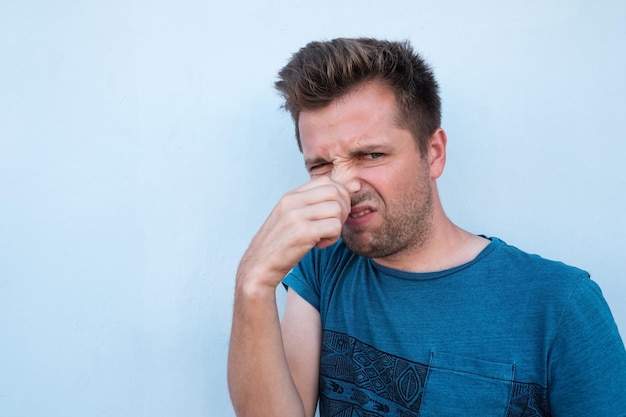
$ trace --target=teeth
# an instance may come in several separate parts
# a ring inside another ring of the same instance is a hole
[[[351,212],[350,217],[355,218],[361,217],[371,212],[371,210],[367,209],[369,210],[363,210],[356,213],[352,213]]]

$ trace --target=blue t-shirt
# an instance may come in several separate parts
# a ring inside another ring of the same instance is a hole
[[[448,270],[430,273],[410,273],[385,267],[368,258],[355,255],[340,241],[327,249],[310,251],[283,281],[320,312],[323,332],[320,365],[320,417],[340,416],[429,417],[461,416],[500,417],[535,416],[572,417],[581,416],[626,417],[626,352],[613,318],[599,288],[584,271],[520,251],[493,237],[492,242],[471,262]]]

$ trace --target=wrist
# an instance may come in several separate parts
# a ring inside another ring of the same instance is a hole
[[[276,287],[279,285],[283,278],[282,274],[268,272],[259,267],[251,269],[240,269],[237,274],[236,281],[236,292],[241,295],[247,298],[262,299],[271,298],[275,298]]]

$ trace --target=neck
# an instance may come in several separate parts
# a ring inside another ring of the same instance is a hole
[[[433,207],[433,218],[431,227],[421,246],[417,248],[411,248],[399,253],[383,258],[375,258],[376,262],[385,266],[409,272],[437,272],[459,266],[472,260],[489,244],[489,240],[466,231],[455,225],[446,215],[436,192]]]

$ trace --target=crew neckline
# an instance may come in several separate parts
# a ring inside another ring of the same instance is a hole
[[[489,237],[482,235],[480,236],[490,240],[490,243],[473,259],[463,264],[450,268],[439,271],[427,272],[409,272],[385,266],[380,264],[369,258],[368,259],[374,269],[383,274],[393,277],[408,280],[420,281],[437,279],[445,277],[470,267],[479,262],[495,250],[499,246],[503,243],[501,240],[495,237]]]

